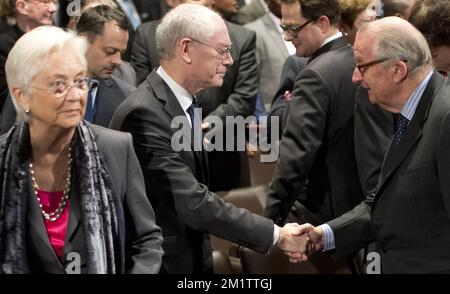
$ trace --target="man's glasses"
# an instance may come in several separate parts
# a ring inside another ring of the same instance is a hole
[[[382,58],[378,59],[362,64],[356,65],[356,67],[361,74],[362,76],[366,70],[367,72],[367,69],[374,65],[382,63],[391,59],[394,59],[391,57],[385,57],[387,58]],[[408,61],[405,59],[401,59],[402,61],[406,63]]]
[[[203,45],[209,47],[213,49],[220,54],[221,58],[222,58],[228,54],[231,54],[231,45],[229,46],[225,46],[224,48],[220,49],[214,47],[208,44],[192,38],[190,38],[192,41]]]
[[[310,20],[305,23],[301,25],[289,26],[284,24],[280,24],[281,29],[285,32],[289,33],[291,36],[295,36],[304,28],[310,23],[314,21],[315,20]]]
[[[28,86],[34,89],[50,91],[56,98],[60,98],[65,97],[70,89],[74,87],[79,90],[82,91],[87,91],[89,87],[90,83],[90,79],[86,77],[85,78],[81,78],[74,81],[75,82],[71,85],[67,84],[65,81],[59,80],[52,82],[49,87],[45,88],[30,85]]]
[[[362,64],[356,65],[356,67],[361,74],[362,76],[366,70],[372,66],[386,61],[392,58],[381,58]]]

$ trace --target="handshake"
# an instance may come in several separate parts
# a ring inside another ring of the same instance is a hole
[[[307,261],[309,256],[317,251],[322,250],[324,241],[324,231],[319,227],[315,227],[308,223],[300,225],[295,223],[289,223],[280,229],[280,234],[277,246],[288,256],[291,263],[303,262]]]

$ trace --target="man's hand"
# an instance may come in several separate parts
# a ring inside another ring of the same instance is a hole
[[[297,225],[297,232],[296,230],[297,235],[307,235],[309,240],[305,252],[299,252],[295,251],[285,250],[285,254],[289,255],[290,262],[294,263],[301,262],[305,261],[305,255],[309,256],[318,251],[322,250],[324,245],[324,234],[323,230],[319,227],[315,227],[310,224],[306,223],[302,225]]]
[[[302,232],[302,226],[295,223],[288,223],[284,227],[280,229],[280,234],[278,242],[277,241],[277,246],[287,254],[295,254],[295,258],[299,261],[305,261],[309,259],[306,253],[309,245],[309,236]]]

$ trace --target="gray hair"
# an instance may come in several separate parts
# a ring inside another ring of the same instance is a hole
[[[217,19],[221,17],[216,13],[208,8],[197,4],[181,4],[167,13],[158,27],[156,33],[156,41],[158,53],[162,59],[172,59],[174,56],[174,52],[178,41],[183,38],[188,37],[196,39],[199,41],[206,42],[215,33],[218,28],[218,24]]]
[[[72,32],[65,32],[63,29],[51,26],[40,26],[22,36],[15,44],[9,53],[5,66],[6,77],[13,103],[17,112],[17,122],[25,121],[26,117],[25,112],[17,102],[12,91],[12,87],[20,87],[26,94],[31,94],[31,90],[27,87],[42,69],[45,65],[47,60],[50,55],[56,52],[62,52],[68,46],[74,49],[83,66],[87,68],[87,63],[85,55],[87,47],[87,42],[83,39],[79,37]]]
[[[408,71],[412,73],[429,66],[433,67],[433,59],[427,42],[421,33],[416,28],[406,21],[397,17],[388,17],[369,23],[362,28],[362,32],[369,30],[375,34],[374,45],[372,48],[373,55],[376,59],[380,58],[399,58],[407,61]]]

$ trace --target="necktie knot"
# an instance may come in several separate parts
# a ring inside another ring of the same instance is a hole
[[[394,138],[394,142],[396,145],[400,143],[401,139],[402,139],[408,125],[409,121],[408,119],[401,114],[400,114],[398,119],[397,126],[397,127]]]

